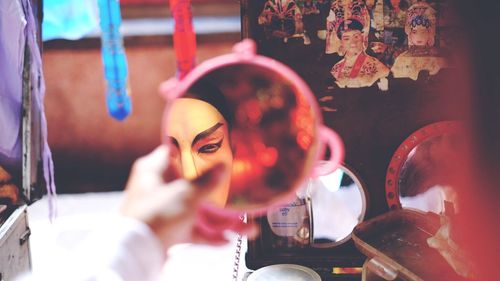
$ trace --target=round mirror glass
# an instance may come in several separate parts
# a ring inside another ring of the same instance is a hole
[[[190,180],[194,179],[218,163],[224,163],[232,171],[226,175],[222,184],[216,188],[212,195],[211,201],[218,207],[224,206],[234,210],[257,210],[293,197],[295,189],[310,173],[318,151],[317,126],[318,122],[314,110],[306,96],[296,87],[296,83],[278,72],[259,65],[247,63],[236,63],[219,67],[207,72],[190,82],[179,98],[169,101],[164,122],[164,137],[170,145],[170,165],[178,175]]]
[[[457,135],[448,133],[429,138],[412,149],[402,167],[399,177],[399,199],[403,208],[413,208],[428,212],[443,213],[446,201],[451,203],[456,201],[456,193],[453,187],[454,165],[458,159],[458,146],[459,140]]]
[[[357,224],[363,221],[366,211],[366,196],[361,181],[351,170],[344,166],[342,166],[334,172],[310,181],[309,186],[309,195],[311,203],[312,230],[311,234],[313,247],[322,248],[331,247],[341,244],[349,239],[352,231]]]
[[[302,248],[306,247],[327,248],[336,246],[348,240],[354,227],[364,219],[366,208],[366,196],[361,181],[349,168],[342,166],[335,171],[317,178],[308,180],[296,194],[296,198],[285,205],[271,209],[267,214],[267,222],[273,235],[273,241],[272,248]]]
[[[416,209],[426,212],[443,213],[447,202],[456,209],[457,198],[454,187],[458,179],[457,175],[460,173],[461,153],[464,143],[464,139],[456,122],[441,122],[427,126],[411,135],[398,150],[389,168],[386,188],[388,192],[388,201],[397,194],[397,198],[401,207]],[[393,194],[389,187],[393,184],[397,189]],[[392,172],[395,176],[394,182],[389,175]],[[397,208],[397,203],[393,203],[391,208]]]

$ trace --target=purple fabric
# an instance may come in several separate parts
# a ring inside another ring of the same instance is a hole
[[[22,94],[22,77],[24,57],[24,47],[26,40],[24,32],[27,24],[24,14],[23,8],[19,1],[0,1],[0,154],[5,158],[14,159],[11,161],[20,161],[21,157],[21,136],[20,132],[21,124]]]
[[[22,0],[25,13],[26,14],[27,24],[25,32],[31,56],[31,64],[30,69],[31,83],[33,86],[32,96],[33,106],[35,106],[41,114],[41,144],[43,145],[42,152],[43,168],[44,176],[47,186],[47,190],[49,206],[49,215],[51,220],[55,218],[57,214],[56,197],[56,189],[54,179],[54,169],[51,152],[47,142],[47,125],[45,115],[44,107],[45,85],[44,80],[41,55],[36,36],[37,32],[35,19],[33,13],[29,0]]]
[[[0,161],[5,158],[21,160],[21,144],[22,140],[20,131],[21,125],[22,93],[22,77],[25,46],[29,47],[30,55],[30,74],[32,89],[32,105],[41,115],[41,137],[43,168],[44,176],[47,186],[47,191],[49,198],[49,211],[51,219],[56,216],[55,193],[56,193],[53,174],[53,165],[51,153],[47,141],[47,126],[44,111],[44,102],[45,88],[40,50],[36,40],[37,26],[29,0],[0,0],[0,157]]]

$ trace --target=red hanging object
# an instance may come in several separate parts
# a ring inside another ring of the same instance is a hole
[[[177,62],[177,75],[179,79],[183,78],[195,67],[196,43],[196,36],[193,28],[192,21],[191,0],[170,0],[170,9],[174,19],[175,23],[173,39]]]

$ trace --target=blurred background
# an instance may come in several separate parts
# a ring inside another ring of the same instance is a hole
[[[122,28],[128,61],[133,111],[131,115],[121,122],[110,117],[106,109],[105,88],[96,9],[80,9],[82,5],[95,5],[96,0],[90,1],[66,0],[66,10],[52,10],[58,20],[68,20],[76,18],[75,13],[86,11],[81,22],[72,30],[59,29],[73,25],[50,21],[52,15],[46,10],[43,32],[44,42],[43,60],[46,85],[46,112],[49,129],[49,141],[54,157],[58,193],[73,193],[122,190],[131,165],[136,158],[147,153],[160,144],[160,124],[164,103],[158,94],[157,88],[161,82],[175,75],[175,59],[172,44],[173,23],[170,14],[167,0],[121,0],[123,21]],[[467,27],[462,31],[470,37],[470,77],[474,84],[471,90],[473,97],[470,103],[472,110],[472,131],[477,143],[473,152],[470,182],[464,182],[461,191],[467,199],[463,208],[465,212],[458,228],[477,263],[484,269],[484,276],[496,276],[499,249],[497,236],[500,231],[497,217],[498,209],[500,150],[497,146],[500,140],[500,98],[498,40],[498,2],[488,1],[462,1],[457,2]],[[240,40],[240,0],[192,0],[195,27],[198,45],[197,56],[199,62],[230,51],[233,44]],[[92,222],[114,207],[118,201],[114,194],[104,203],[90,196],[88,201],[82,201],[86,212],[92,209],[99,214],[86,220]],[[61,204],[60,209],[76,212],[75,201],[66,200],[66,208]],[[44,0],[44,8],[50,9],[50,2],[59,2],[54,0]],[[40,245],[48,244],[45,236],[39,236]],[[35,209],[40,218],[47,218],[46,214]],[[52,24],[54,28],[50,30],[46,24]],[[45,202],[39,209],[46,210]],[[85,224],[80,219],[78,227]],[[102,205],[106,210],[95,208]]]
[[[105,84],[100,45],[98,14],[95,1],[64,1],[64,5],[55,0],[45,0],[44,4],[43,41],[43,61],[46,86],[46,113],[49,129],[48,141],[52,150],[56,173],[55,177],[58,193],[73,193],[122,190],[131,165],[136,158],[151,151],[161,142],[160,125],[164,103],[157,90],[161,82],[175,75],[176,67],[172,39],[173,24],[167,0],[121,0],[122,25],[121,30],[127,57],[133,109],[132,114],[123,121],[117,121],[108,115],[105,98]],[[197,62],[231,51],[233,43],[240,41],[240,2],[236,0],[193,0],[194,27],[197,34]]]

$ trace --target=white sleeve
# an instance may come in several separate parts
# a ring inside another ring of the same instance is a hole
[[[104,228],[90,235],[74,252],[61,263],[54,264],[54,268],[46,268],[36,275],[26,275],[17,281],[51,280],[56,281],[105,281],[146,281],[157,280],[166,259],[166,252],[161,243],[148,226],[139,221],[122,217],[116,217]]]

